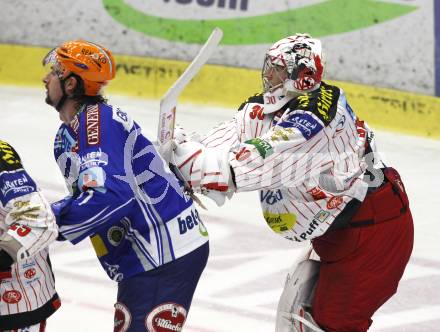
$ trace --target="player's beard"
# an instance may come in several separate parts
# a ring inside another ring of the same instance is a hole
[[[53,102],[48,93],[46,95],[45,101],[48,105],[53,106],[54,106],[53,103]]]
[[[49,105],[55,107],[56,105],[56,104],[52,98],[50,97],[49,92],[50,91],[46,90],[46,95],[45,102]]]

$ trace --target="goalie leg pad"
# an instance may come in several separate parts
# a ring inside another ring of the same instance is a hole
[[[311,309],[315,288],[319,275],[320,262],[308,258],[293,265],[287,276],[285,286],[278,304],[276,322],[276,332],[297,332],[322,331],[314,321],[311,314]]]

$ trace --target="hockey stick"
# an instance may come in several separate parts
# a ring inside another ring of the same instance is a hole
[[[168,90],[161,100],[160,105],[159,121],[157,133],[157,144],[161,146],[173,138],[175,121],[177,100],[179,96],[188,83],[189,83],[200,70],[202,66],[206,63],[222,38],[223,34],[222,30],[219,28],[215,28],[206,42],[199,52],[184,72]]]

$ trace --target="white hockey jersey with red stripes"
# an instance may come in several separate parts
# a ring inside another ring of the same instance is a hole
[[[54,217],[49,204],[37,188],[34,182],[23,168],[19,157],[13,148],[4,141],[0,141],[0,249],[6,248],[6,241],[11,237],[20,243],[22,247],[19,251],[16,258],[17,262],[13,263],[10,268],[0,271],[0,330],[14,328],[22,323],[32,325],[47,318],[59,305],[59,299],[56,293],[54,279],[48,256],[48,245],[56,239],[58,232]]]
[[[348,202],[354,198],[363,201],[369,186],[363,179],[367,165],[365,155],[366,140],[373,135],[354,114],[342,90],[322,82],[321,87],[314,92],[294,98],[281,97],[277,101],[274,96],[264,103],[264,95],[256,95],[248,99],[240,108],[233,119],[215,128],[203,137],[201,141],[207,148],[230,149],[229,162],[234,174],[237,192],[259,190],[264,218],[273,231],[291,240],[302,241],[322,235],[329,227]],[[266,113],[265,108],[272,107],[271,102],[277,107],[278,111]]]
[[[10,274],[4,272],[0,284],[0,292],[1,296],[0,307],[0,315],[6,315],[13,314],[35,310],[45,304],[52,299],[56,292],[54,279],[48,259],[48,252],[47,244],[55,239],[53,235],[57,233],[45,226],[42,227],[42,231],[34,227],[28,228],[23,225],[14,232],[18,234],[25,234],[28,229],[31,231],[24,236],[34,237],[35,243],[30,245],[32,248],[30,252],[32,254],[29,258],[19,261],[11,266]],[[0,236],[10,228],[6,220],[11,219],[11,214],[17,213],[14,209],[9,211],[0,205]],[[39,201],[41,202],[32,206],[42,206],[40,193],[33,193],[29,195],[34,197],[25,197],[21,200],[16,200],[12,205],[16,202],[20,204],[26,200],[33,201]],[[41,220],[43,223],[52,222],[50,219],[45,221]],[[48,232],[45,236],[44,232]],[[32,233],[36,234],[30,235]]]

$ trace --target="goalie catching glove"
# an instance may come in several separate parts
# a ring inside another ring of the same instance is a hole
[[[222,149],[207,148],[201,143],[193,141],[189,141],[180,144],[175,143],[170,162],[175,168],[175,173],[184,183],[186,188],[195,192],[203,194],[215,201],[218,206],[223,205],[226,197],[230,198],[235,190],[235,187],[233,182],[231,169],[228,161],[229,149],[220,150]]]

